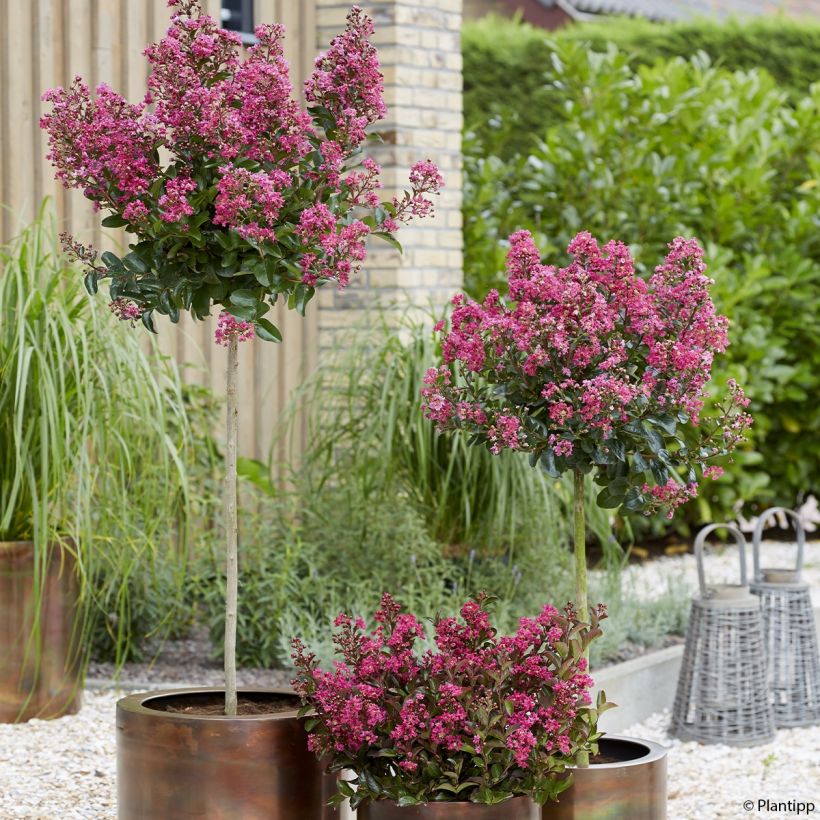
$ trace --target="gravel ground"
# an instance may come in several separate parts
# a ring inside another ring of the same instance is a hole
[[[206,629],[192,630],[191,636],[181,640],[168,641],[151,662],[125,664],[115,680],[115,666],[111,663],[91,663],[87,677],[98,686],[102,683],[115,682],[124,687],[143,688],[166,684],[173,686],[220,686],[224,684],[224,675],[221,663],[209,660],[212,648]],[[264,669],[238,669],[237,675],[238,685],[268,687],[288,687],[293,676],[290,670]]]
[[[119,695],[111,690],[87,692],[80,714],[52,721],[34,721],[22,726],[0,725],[0,817],[33,820],[105,820],[116,817],[114,706]],[[784,818],[797,815],[781,811],[744,811],[745,800],[813,801],[820,813],[820,727],[781,730],[773,744],[745,749],[682,743],[665,734],[670,715],[661,713],[631,728],[624,734],[651,739],[669,747],[669,820],[737,820],[744,817]]]
[[[721,745],[706,746],[669,737],[666,732],[670,717],[667,711],[629,728],[624,734],[656,741],[668,748],[668,815],[670,820],[706,820],[752,818],[775,818],[798,817],[796,811],[788,811],[788,801],[814,803],[814,815],[820,814],[820,727],[779,730],[773,743],[750,748],[733,748]],[[786,810],[773,807],[773,803],[787,803]],[[769,800],[769,810],[757,802]],[[744,802],[752,800],[752,809],[744,807]],[[800,816],[806,817],[805,808]]]
[[[19,726],[0,724],[0,818],[35,820],[103,819],[116,817],[115,794],[115,704],[120,694],[110,688],[88,690],[80,714],[52,721],[33,721]],[[814,801],[820,814],[820,727],[780,731],[774,744],[748,749],[682,743],[665,735],[669,715],[661,713],[630,729],[627,734],[653,739],[669,747],[669,820],[758,817],[777,818],[795,816],[794,812],[757,810],[757,801]],[[154,664],[128,664],[120,675],[121,687],[158,688],[166,684],[220,685],[222,672],[216,663],[202,661],[205,636],[199,634],[186,641],[175,642],[160,654]],[[664,586],[669,575],[684,579],[693,590],[696,584],[695,564],[691,554],[660,559],[627,569],[635,595],[650,596]],[[713,550],[707,557],[709,578],[718,581],[736,569],[736,549]],[[241,670],[240,685],[287,686],[290,673],[276,670]],[[820,541],[807,545],[804,579],[812,585],[816,605],[820,603]],[[767,566],[782,566],[794,552],[789,545],[775,542],[766,545]],[[111,678],[111,665],[97,664],[89,671],[92,678]],[[747,799],[755,802],[751,812],[742,807]]]
[[[624,582],[637,598],[651,599],[666,589],[668,580],[679,581],[693,593],[698,587],[697,572],[694,554],[687,554],[662,557],[639,564],[630,564],[624,571]],[[739,583],[739,565],[738,550],[736,546],[707,546],[705,556],[706,583]],[[761,567],[766,568],[790,568],[795,565],[796,545],[778,541],[764,541],[761,546]],[[820,607],[820,540],[811,540],[805,546],[802,580],[811,586],[813,604]],[[752,578],[753,572],[751,545],[746,550],[747,577]]]
[[[0,817],[33,820],[76,820],[80,818],[116,818],[115,787],[116,752],[115,747],[115,703],[118,696],[110,692],[86,692],[82,709],[78,714],[51,721],[34,720],[22,725],[0,724]]]

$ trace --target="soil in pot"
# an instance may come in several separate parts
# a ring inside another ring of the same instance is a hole
[[[249,693],[238,696],[237,709],[237,715],[272,715],[300,709],[300,698],[295,695],[283,695],[263,693]],[[196,697],[186,698],[181,697],[147,702],[147,707],[160,711],[192,715],[224,715],[224,698],[216,696],[209,700]]]

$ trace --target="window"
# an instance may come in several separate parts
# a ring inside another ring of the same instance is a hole
[[[252,44],[256,41],[253,35],[254,27],[253,0],[222,0],[221,13],[222,27],[226,29],[240,33],[245,44]]]

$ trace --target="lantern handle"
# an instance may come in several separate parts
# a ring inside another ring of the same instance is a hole
[[[792,510],[782,507],[771,507],[763,512],[758,519],[754,528],[752,548],[753,554],[754,578],[756,583],[762,582],[762,570],[760,564],[760,548],[764,526],[772,516],[781,513],[792,520],[797,538],[797,552],[795,566],[795,581],[799,581],[804,561],[805,541],[805,529],[799,515]]]
[[[740,586],[746,587],[748,583],[746,564],[746,541],[744,536],[736,525],[727,523],[715,523],[706,526],[699,531],[694,542],[694,551],[697,567],[701,596],[705,598],[711,597],[712,593],[708,588],[706,584],[703,549],[706,536],[718,529],[725,529],[732,535],[739,549],[740,571]]]

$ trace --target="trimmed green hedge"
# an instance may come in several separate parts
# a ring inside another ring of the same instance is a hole
[[[794,504],[801,490],[820,491],[820,202],[820,84],[800,100],[791,99],[765,71],[734,72],[711,65],[705,54],[641,65],[614,47],[599,53],[569,35],[550,42],[548,81],[533,87],[530,104],[517,111],[504,105],[519,105],[510,93],[519,80],[514,72],[498,82],[505,92],[486,110],[496,110],[465,143],[465,265],[467,288],[475,297],[503,284],[504,239],[517,228],[531,228],[548,260],[562,260],[567,243],[578,230],[587,229],[604,241],[616,237],[630,244],[645,271],[663,255],[666,243],[679,234],[697,236],[705,244],[718,308],[732,319],[731,347],[715,375],[718,386],[733,376],[748,389],[756,422],[753,443],[722,480],[710,486],[687,513],[691,523],[730,516],[737,500]],[[509,148],[516,138],[530,142],[530,150],[510,157]],[[551,114],[533,109],[536,98],[548,101]],[[525,53],[530,32],[518,51],[511,46],[504,53]]]
[[[611,42],[625,53],[633,66],[652,64],[655,60],[679,56],[690,58],[696,50],[705,52],[714,64],[733,70],[766,69],[794,102],[806,94],[811,83],[820,80],[820,23],[774,17],[760,18],[747,22],[721,23],[705,20],[672,24],[659,24],[625,18],[599,23],[573,25],[560,30],[551,39],[543,29],[507,20],[490,17],[465,25],[462,34],[464,66],[464,101],[466,130],[483,128],[489,112],[517,115],[520,127],[505,146],[502,155],[509,156],[530,145],[544,124],[561,113],[565,97],[563,89],[549,84],[557,79],[553,60],[554,43],[586,43],[596,51],[605,52]]]

